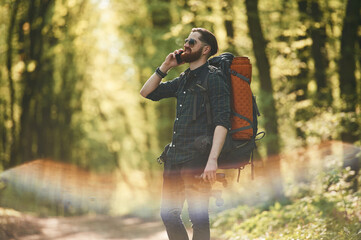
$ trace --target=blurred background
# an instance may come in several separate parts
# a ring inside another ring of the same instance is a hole
[[[158,216],[162,171],[156,160],[165,145],[170,142],[175,112],[175,99],[168,99],[156,103],[142,99],[138,93],[142,85],[170,52],[183,47],[183,42],[193,27],[204,27],[215,33],[220,47],[219,53],[226,52],[249,57],[253,66],[252,89],[257,98],[261,114],[259,128],[268,134],[258,144],[255,160],[255,180],[251,181],[250,166],[241,171],[241,182],[236,184],[237,170],[226,171],[230,187],[224,190],[225,205],[221,208],[211,207],[214,214],[246,204],[250,206],[272,206],[276,203],[288,204],[294,199],[312,195],[321,188],[328,191],[330,186],[344,179],[345,186],[351,197],[350,208],[340,207],[339,212],[360,211],[360,188],[359,184],[361,120],[361,4],[359,0],[219,0],[210,1],[196,0],[91,0],[0,0],[0,205],[2,209],[13,209],[20,212],[29,212],[38,216],[74,216],[96,214],[118,216],[131,215],[145,217]],[[188,67],[184,65],[170,71],[166,80],[176,77]],[[360,213],[351,219],[360,231]],[[339,202],[343,195],[335,190]],[[226,223],[216,223],[215,229]],[[319,187],[311,187],[315,180]]]

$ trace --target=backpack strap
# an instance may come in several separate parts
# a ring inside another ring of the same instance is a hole
[[[196,86],[200,88],[200,91],[203,97],[207,115],[207,124],[210,125],[212,124],[212,115],[211,111],[210,102],[208,94],[208,83],[209,71],[206,76],[204,81],[199,80],[196,82]],[[197,101],[197,97],[196,93],[194,97],[193,110],[193,115],[192,119],[195,120],[196,120],[196,113]]]
[[[250,79],[239,73],[231,69],[229,69],[229,71],[232,75],[236,76],[241,79],[245,81],[250,85]]]
[[[233,112],[234,115],[248,122],[250,124],[248,125],[240,128],[234,129],[229,131],[231,135],[232,134],[235,133],[239,131],[246,130],[252,128],[253,128],[253,124],[251,120],[235,112]]]
[[[217,68],[213,66],[209,65],[209,70],[204,80],[205,81],[199,80],[196,82],[196,86],[201,89],[200,90],[200,91],[203,97],[207,115],[207,123],[208,125],[212,125],[213,121],[212,120],[212,115],[210,101],[208,93],[208,84],[209,74],[215,72]],[[197,97],[196,93],[194,97],[193,108],[193,113],[192,120],[196,120],[196,115]]]
[[[214,66],[210,65],[208,66],[209,70],[206,76],[204,81],[199,80],[196,82],[196,86],[200,88],[201,93],[204,99],[206,108],[207,116],[207,121],[208,125],[212,125],[212,116],[210,102],[208,92],[208,81],[209,75],[210,73],[214,73],[218,68]],[[248,118],[239,114],[234,111],[232,111],[233,114],[238,117],[248,122],[250,124],[247,126],[243,127],[229,131],[230,135],[236,132],[248,129],[253,128],[253,122]],[[250,84],[250,80],[246,77],[241,74],[240,74],[235,71],[230,69],[229,73],[236,76]],[[196,93],[194,97],[193,107],[192,120],[196,120],[196,116],[197,96]],[[259,115],[259,113],[257,105],[256,106],[256,110],[258,115]]]
[[[257,104],[255,95],[252,94],[252,99],[254,107],[255,107],[256,113],[258,117],[261,116],[260,111],[259,113],[258,105]]]

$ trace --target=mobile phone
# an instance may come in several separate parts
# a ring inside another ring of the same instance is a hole
[[[179,64],[183,62],[182,57],[182,55],[184,51],[182,50],[177,54],[175,55],[177,63]]]

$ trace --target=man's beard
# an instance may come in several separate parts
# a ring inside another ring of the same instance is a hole
[[[204,48],[200,48],[198,51],[194,52],[189,52],[191,53],[184,52],[182,55],[182,60],[187,63],[190,63],[195,61],[199,59],[202,55],[202,49]]]

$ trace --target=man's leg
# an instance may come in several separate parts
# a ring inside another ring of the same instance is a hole
[[[210,234],[209,213],[208,211],[211,188],[210,184],[203,181],[202,179],[198,178],[203,172],[205,163],[203,162],[191,162],[185,164],[181,174],[184,181],[185,187],[185,194],[188,205],[188,210],[190,219],[192,223],[193,233],[193,240],[210,240]]]
[[[162,203],[161,206],[161,217],[166,228],[167,233],[170,240],[189,240],[188,235],[181,218],[181,214],[183,207],[185,199],[184,184],[182,178],[181,179],[180,167],[176,165],[172,165],[166,162],[164,166],[163,181]]]

